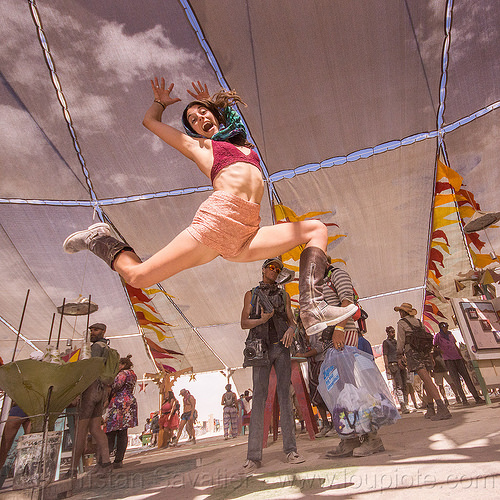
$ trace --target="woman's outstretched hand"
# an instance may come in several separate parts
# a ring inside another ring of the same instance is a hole
[[[206,99],[210,99],[210,95],[208,89],[207,84],[203,84],[199,81],[195,82],[192,82],[192,85],[195,91],[196,92],[193,92],[188,89],[187,90],[188,94],[194,98],[195,100]]]
[[[175,86],[172,82],[167,89],[165,86],[165,80],[162,76],[160,83],[156,76],[151,82],[152,87],[154,95],[154,100],[160,101],[165,107],[180,101],[182,100],[179,98],[174,98],[170,96],[170,94]]]

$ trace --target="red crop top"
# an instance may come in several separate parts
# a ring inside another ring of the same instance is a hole
[[[232,143],[224,141],[212,141],[213,155],[214,159],[210,177],[213,184],[215,178],[222,169],[237,162],[243,162],[252,164],[261,170],[260,161],[257,153],[252,148],[248,155],[244,153]]]

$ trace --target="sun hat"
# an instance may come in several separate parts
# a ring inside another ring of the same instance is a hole
[[[394,307],[394,310],[397,311],[403,311],[410,315],[410,316],[414,316],[417,315],[417,310],[413,308],[413,306],[409,303],[403,303],[398,307],[399,306]]]

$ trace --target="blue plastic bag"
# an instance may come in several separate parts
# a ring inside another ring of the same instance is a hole
[[[351,346],[347,346],[341,351],[328,349],[320,370],[318,389],[332,416],[334,426],[340,437],[354,437],[378,430],[382,425],[390,425],[400,418],[399,413],[393,402],[389,389],[373,359],[366,353]]]

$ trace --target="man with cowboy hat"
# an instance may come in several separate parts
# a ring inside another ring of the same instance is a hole
[[[401,318],[397,324],[397,353],[399,368],[404,369],[404,359],[405,357],[408,371],[417,373],[423,382],[427,396],[430,400],[427,401],[427,411],[424,417],[433,420],[442,420],[451,418],[451,414],[441,398],[440,394],[431,377],[430,372],[433,368],[432,358],[430,351],[419,349],[411,345],[411,338],[419,330],[425,334],[424,328],[420,320],[416,318],[417,312],[410,303],[403,303],[398,307],[394,307],[395,311],[400,313]],[[437,412],[435,412],[433,400],[437,403]]]

